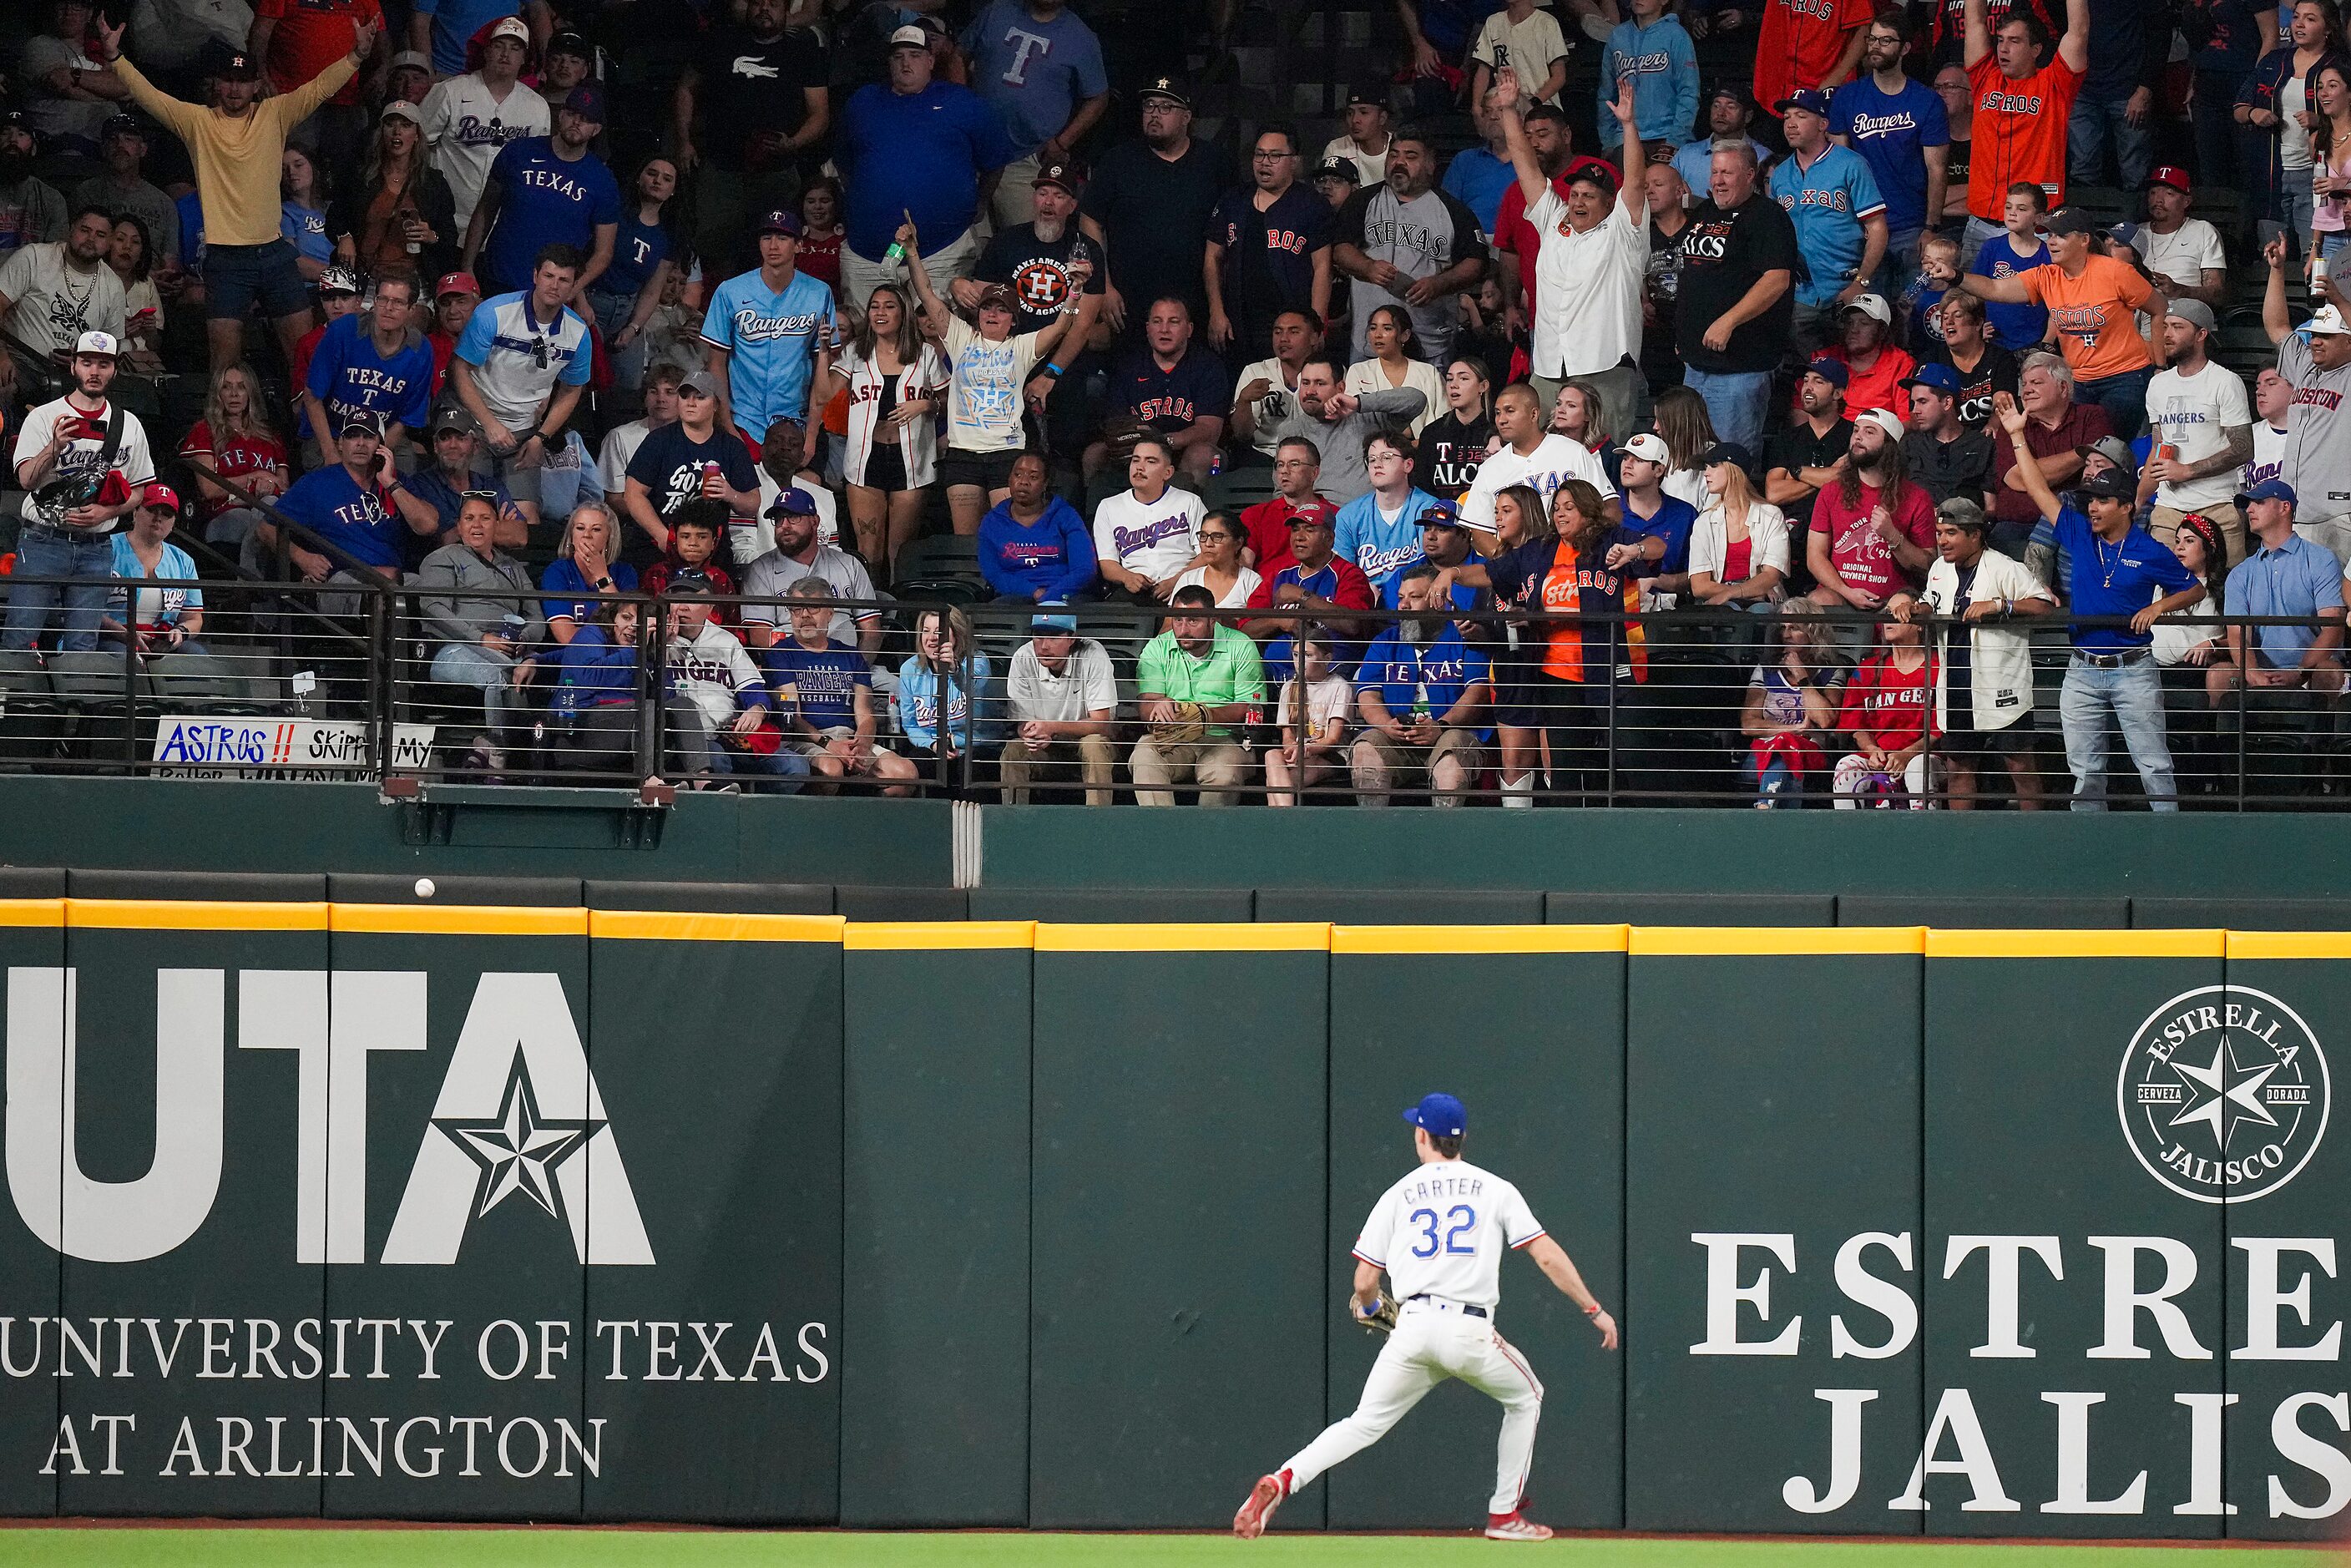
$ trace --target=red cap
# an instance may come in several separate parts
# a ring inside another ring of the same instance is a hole
[[[478,297],[482,291],[477,280],[471,272],[455,271],[441,277],[434,289],[435,300],[455,293],[469,293]]]
[[[2153,169],[2147,178],[2148,185],[2164,185],[2183,193],[2191,191],[2191,179],[2187,171],[2177,166],[2160,165]]]
[[[167,509],[176,514],[182,509],[181,498],[173,488],[162,483],[151,483],[144,487],[138,504],[142,507]]]
[[[1335,508],[1328,501],[1315,496],[1305,500],[1291,503],[1290,521],[1309,520],[1320,526],[1335,527]]]

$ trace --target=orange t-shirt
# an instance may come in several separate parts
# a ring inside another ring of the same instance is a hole
[[[2013,81],[2004,76],[1992,51],[1968,71],[1974,100],[1972,161],[1969,173],[1968,207],[1971,214],[1991,225],[2001,224],[2008,186],[2020,182],[2040,184],[2052,210],[2064,203],[2067,165],[2067,127],[2070,112],[2085,78],[2054,54],[2042,68]]]
[[[2100,379],[2151,366],[2154,361],[2134,319],[2134,311],[2147,308],[2157,297],[2151,286],[2130,267],[2109,256],[2092,254],[2078,278],[2071,278],[2053,262],[2017,275],[2032,303],[2047,308],[2063,356],[2078,381]]]
[[[1796,90],[1819,87],[1841,58],[1853,31],[1866,26],[1874,14],[1873,0],[1765,0],[1758,27],[1754,83],[1757,100],[1765,112],[1778,116],[1775,105]]]

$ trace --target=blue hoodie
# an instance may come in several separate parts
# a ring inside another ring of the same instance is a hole
[[[580,626],[570,642],[554,650],[550,658],[557,670],[558,685],[549,706],[558,715],[569,715],[584,708],[631,705],[637,699],[637,653],[635,648],[614,645],[605,626],[591,623]]]
[[[1693,42],[1678,19],[1667,14],[1646,26],[1628,19],[1614,28],[1604,48],[1596,89],[1599,124],[1604,145],[1613,150],[1622,144],[1622,130],[1613,109],[1620,77],[1633,76],[1635,85],[1635,129],[1645,141],[1666,141],[1677,145],[1690,138],[1699,106],[1699,74]]]
[[[1048,600],[1070,601],[1092,592],[1096,584],[1098,572],[1095,549],[1085,520],[1064,500],[1052,496],[1038,521],[1025,526],[1012,519],[1009,500],[998,504],[985,515],[978,525],[977,552],[979,569],[994,592],[1000,598],[1029,600],[1042,588]]]

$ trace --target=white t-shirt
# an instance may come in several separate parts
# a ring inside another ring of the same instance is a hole
[[[1604,218],[1588,233],[1577,234],[1568,225],[1566,204],[1555,189],[1548,189],[1527,217],[1539,239],[1536,267],[1538,308],[1531,326],[1533,373],[1552,379],[1604,371],[1641,352],[1642,293],[1650,255],[1646,202],[1637,215],[1627,212],[1620,200],[1611,200]]]
[[[1558,23],[1550,12],[1538,6],[1523,22],[1513,24],[1506,9],[1488,16],[1469,50],[1469,59],[1498,70],[1507,66],[1519,78],[1522,101],[1531,104],[1539,100],[1558,104],[1557,96],[1545,100],[1537,98],[1553,62],[1569,55],[1568,46]]]
[[[2266,420],[2259,420],[2252,426],[2253,446],[2252,458],[2241,471],[2241,489],[2248,491],[2262,480],[2282,476],[2291,427],[2274,425]]]
[[[1248,607],[1251,598],[1258,591],[1262,581],[1259,574],[1247,567],[1242,567],[1238,574],[1233,589],[1216,602],[1218,609],[1240,609]],[[1177,589],[1189,586],[1207,586],[1207,567],[1195,568],[1184,573],[1174,586]]]
[[[1365,152],[1357,147],[1351,136],[1343,133],[1326,143],[1322,154],[1322,161],[1339,159],[1353,162],[1358,172],[1358,189],[1384,183],[1387,155],[1393,146],[1393,136],[1375,152]]]
[[[1279,444],[1279,425],[1299,411],[1296,397],[1278,358],[1270,357],[1245,367],[1235,382],[1236,393],[1262,378],[1268,385],[1267,396],[1280,400],[1280,411],[1269,419],[1262,409],[1253,411],[1255,420],[1251,440],[1257,450],[1270,457],[1275,455]]]
[[[2244,383],[2239,376],[2217,362],[2208,362],[2199,373],[2190,377],[2168,368],[2155,375],[2147,389],[2146,405],[2157,444],[2176,444],[2181,461],[2194,465],[2227,450],[2226,431],[2253,423]],[[2158,504],[2185,512],[2230,505],[2238,492],[2241,470],[2223,470],[2196,480],[2160,483],[2156,495]]]
[[[2203,268],[2226,269],[2221,240],[2213,225],[2202,219],[2186,218],[2179,229],[2169,235],[2157,235],[2150,225],[2141,225],[2131,242],[2151,272],[2161,275],[2183,286],[2200,287]]]
[[[641,418],[613,428],[607,434],[601,446],[598,460],[599,485],[608,497],[617,497],[624,494],[627,465],[652,429],[647,420]]]
[[[57,481],[98,473],[104,443],[102,433],[111,418],[111,405],[103,405],[96,413],[86,413],[63,398],[29,409],[20,428],[11,461],[19,465],[47,447],[61,421],[70,416],[96,428],[99,434],[79,435],[60,455],[43,487]],[[142,424],[137,416],[124,410],[122,428],[112,459],[106,466],[118,471],[133,489],[154,479],[154,469]],[[37,492],[26,494],[19,511],[25,521],[63,528],[66,507],[42,507]],[[89,531],[95,537],[110,533],[116,525],[115,521]]]
[[[1308,739],[1312,742],[1324,735],[1332,718],[1341,720],[1340,737],[1343,738],[1354,708],[1354,690],[1348,679],[1333,673],[1314,683],[1308,690],[1306,699]],[[1295,677],[1284,683],[1279,699],[1276,719],[1277,727],[1289,728],[1295,723],[1291,712],[1292,697],[1299,683]]]
[[[1206,509],[1196,494],[1170,486],[1156,502],[1146,506],[1130,490],[1109,497],[1097,508],[1092,527],[1098,561],[1113,563],[1153,582],[1182,570],[1197,552],[1197,531]]]
[[[439,80],[429,91],[420,108],[423,136],[434,165],[451,186],[456,224],[461,232],[470,221],[497,153],[508,141],[549,134],[552,118],[545,99],[534,89],[517,81],[503,99],[494,96],[478,72]]]
[[[124,287],[110,267],[101,262],[89,273],[78,272],[64,265],[62,241],[24,246],[0,264],[0,292],[11,304],[5,322],[8,336],[44,361],[57,350],[71,350],[83,332],[96,329],[121,339],[126,329],[127,303]]]
[[[1014,653],[1008,678],[1007,695],[1012,721],[1076,722],[1087,719],[1099,711],[1117,711],[1116,678],[1109,655],[1096,640],[1079,638],[1060,674],[1047,670],[1037,656],[1033,643],[1025,643]]]
[[[1463,1160],[1426,1163],[1389,1188],[1375,1204],[1353,1249],[1357,1259],[1385,1270],[1399,1301],[1422,1293],[1492,1311],[1499,1303],[1501,1251],[1524,1247],[1545,1233],[1515,1185]]]
[[[959,317],[950,317],[946,339],[951,380],[947,414],[947,445],[952,448],[977,453],[1018,452],[1026,444],[1021,424],[1024,391],[1039,355],[1040,332],[1026,333],[999,342],[988,342]]]
[[[1559,486],[1570,479],[1583,479],[1593,486],[1604,500],[1618,495],[1598,456],[1579,444],[1560,434],[1547,433],[1532,452],[1522,457],[1509,444],[1484,460],[1462,504],[1462,517],[1477,528],[1490,530],[1494,526],[1494,496],[1505,487],[1523,484],[1535,488],[1548,508]]]

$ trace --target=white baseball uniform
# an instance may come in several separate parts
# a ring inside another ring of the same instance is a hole
[[[1397,1324],[1373,1366],[1355,1413],[1332,1426],[1286,1463],[1290,1493],[1380,1438],[1436,1385],[1457,1377],[1500,1402],[1504,1407],[1490,1514],[1516,1513],[1526,1486],[1543,1391],[1521,1354],[1501,1338],[1495,1325],[1502,1252],[1525,1247],[1545,1234],[1518,1188],[1510,1182],[1465,1161],[1425,1163],[1385,1192],[1374,1207],[1353,1249],[1356,1259],[1386,1270],[1399,1308]]]

